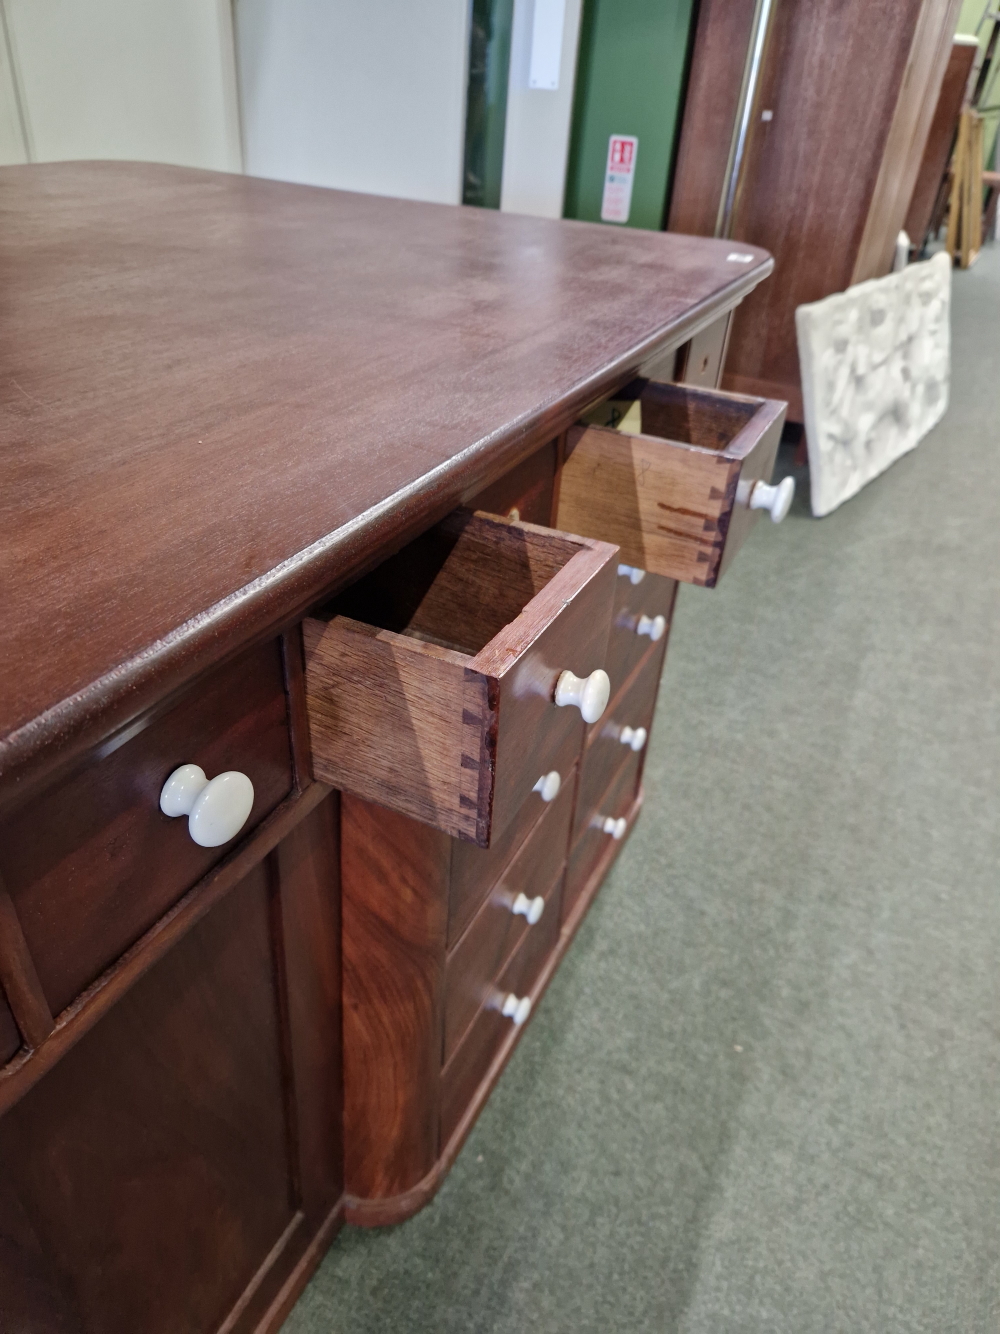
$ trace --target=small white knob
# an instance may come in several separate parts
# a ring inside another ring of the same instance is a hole
[[[787,477],[775,486],[760,480],[756,482],[751,492],[749,503],[750,509],[763,509],[769,511],[773,523],[779,523],[788,515],[795,492],[795,480],[791,477]]]
[[[657,615],[654,619],[643,613],[640,617],[636,626],[636,633],[641,636],[648,635],[652,642],[658,642],[666,631],[666,618],[662,615]]]
[[[624,836],[627,829],[627,820],[623,817],[616,819],[612,817],[603,817],[597,816],[595,822],[603,832],[609,834],[617,841],[621,840]]]
[[[603,715],[610,696],[610,680],[606,672],[598,668],[585,678],[578,677],[568,670],[562,672],[557,682],[554,699],[556,704],[561,707],[573,705],[578,707],[586,723],[591,724],[597,721]]]
[[[204,847],[216,847],[227,843],[239,833],[249,816],[254,800],[254,787],[246,775],[237,771],[226,771],[209,782],[204,771],[196,764],[186,764],[173,771],[160,793],[160,810],[173,819],[187,814],[190,837],[195,843]]]
[[[647,730],[641,727],[636,729],[625,725],[618,736],[621,743],[629,746],[634,753],[642,750],[647,740]]]
[[[512,906],[511,910],[514,915],[523,915],[530,926],[535,925],[542,917],[545,906],[545,900],[540,895],[531,900],[522,892],[517,895]]]
[[[538,779],[532,790],[540,794],[543,801],[547,803],[555,799],[561,789],[561,777],[558,771],[551,771]]]
[[[531,1010],[531,1001],[529,997],[519,998],[510,992],[504,999],[501,1010],[502,1015],[511,1019],[515,1027],[520,1027],[529,1017]]]
[[[645,571],[639,568],[630,566],[626,564],[619,564],[617,568],[617,572],[620,577],[627,577],[633,585],[639,584],[645,576]]]

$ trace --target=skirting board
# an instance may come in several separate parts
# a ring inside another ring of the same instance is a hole
[[[947,406],[950,371],[950,259],[941,253],[929,261],[913,264],[898,273],[864,282],[795,311],[802,380],[805,425],[810,471],[812,513],[817,517],[828,514],[919,442],[943,415]]]

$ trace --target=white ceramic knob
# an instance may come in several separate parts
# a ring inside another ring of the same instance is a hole
[[[626,564],[619,564],[617,568],[617,572],[620,577],[627,577],[633,585],[639,584],[645,576],[645,571],[639,568],[630,566]]]
[[[249,816],[254,800],[254,787],[246,775],[237,771],[226,771],[209,782],[202,768],[194,764],[186,764],[173,771],[160,793],[160,810],[172,818],[187,815],[190,836],[195,843],[204,847],[216,847],[227,843],[239,833]]]
[[[621,743],[629,746],[634,753],[642,750],[647,740],[647,730],[641,727],[636,729],[625,725],[618,736]]]
[[[606,672],[598,668],[585,678],[578,677],[568,670],[562,672],[557,683],[554,697],[556,705],[563,707],[573,705],[578,707],[586,723],[591,724],[599,720],[606,708],[610,695],[610,680]]]
[[[535,925],[542,917],[545,906],[545,901],[543,897],[537,895],[534,899],[530,899],[522,892],[517,895],[512,906],[511,910],[514,915],[523,915],[530,926]]]
[[[647,635],[653,642],[658,642],[665,632],[667,623],[665,618],[662,614],[652,618],[644,614],[640,616],[636,628],[636,633],[641,636]]]
[[[558,771],[553,770],[539,778],[531,791],[539,793],[544,802],[551,802],[559,793],[561,786],[561,777]]]
[[[597,822],[602,832],[609,834],[617,841],[620,841],[624,836],[627,829],[627,820],[623,817],[616,819],[612,817],[597,817]]]
[[[515,1027],[520,1027],[529,1017],[531,1010],[531,1000],[527,997],[519,998],[512,993],[505,997],[501,1009],[503,1016],[511,1019]]]
[[[773,522],[778,524],[788,515],[795,492],[795,480],[791,477],[787,477],[775,486],[760,480],[756,482],[751,492],[749,503],[750,509],[763,509],[768,511]]]

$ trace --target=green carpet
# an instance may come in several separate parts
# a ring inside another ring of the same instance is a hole
[[[345,1229],[287,1322],[287,1334],[651,1331],[716,1334],[734,1331],[996,1332],[1000,1313],[1000,836],[1000,632],[1000,251],[990,251],[971,272],[955,274],[952,402],[945,420],[921,446],[828,519],[811,520],[803,497],[780,529],[762,521],[717,591],[682,588],[646,771],[646,810],[449,1178],[433,1204],[407,1224],[377,1233]]]

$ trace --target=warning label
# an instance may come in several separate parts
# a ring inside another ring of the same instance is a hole
[[[637,137],[621,135],[610,136],[604,188],[602,198],[601,221],[620,223],[626,223],[629,218],[638,141]]]

